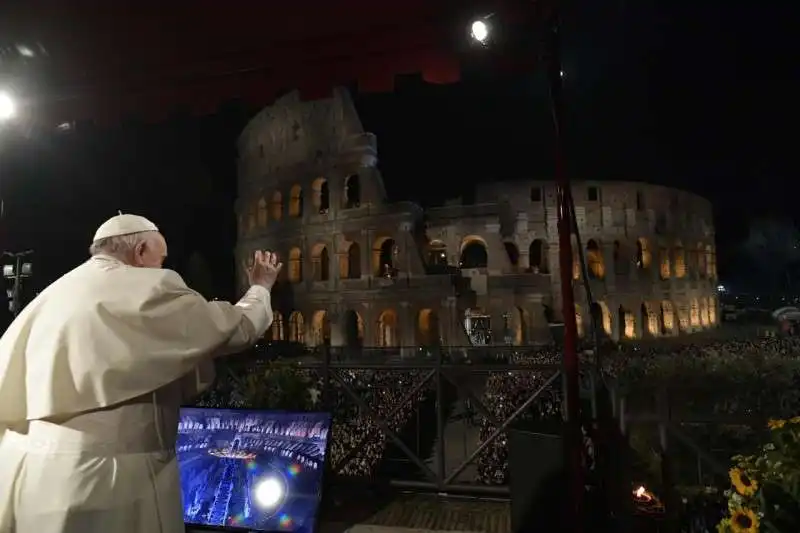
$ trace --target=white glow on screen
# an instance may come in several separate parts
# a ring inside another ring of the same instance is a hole
[[[255,499],[260,506],[267,508],[275,507],[283,498],[284,494],[284,487],[280,480],[274,478],[268,478],[258,484],[255,489]]]

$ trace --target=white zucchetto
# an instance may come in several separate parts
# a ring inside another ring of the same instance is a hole
[[[120,236],[149,231],[158,231],[158,227],[154,223],[143,217],[130,214],[120,214],[109,219],[98,228],[93,238],[93,242],[111,237]]]

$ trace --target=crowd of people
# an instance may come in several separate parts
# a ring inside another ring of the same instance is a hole
[[[800,354],[800,337],[742,338],[697,338],[686,341],[609,345],[603,348],[600,360],[605,374],[612,378],[622,374],[632,365],[655,367],[666,360],[700,359],[718,355],[744,357],[754,354],[793,357]],[[331,464],[336,465],[346,459],[338,472],[351,476],[375,476],[379,465],[386,455],[390,440],[373,417],[359,406],[336,380],[331,380],[328,402],[334,413],[330,455]],[[541,388],[561,363],[561,349],[555,346],[516,351],[507,349],[491,352],[490,361],[484,358],[482,362],[503,362],[518,366],[543,365],[529,370],[519,368],[486,374],[477,396],[497,421],[503,422],[535,391]],[[399,407],[400,400],[422,377],[423,371],[387,370],[338,370],[343,380],[393,431],[400,432],[412,418],[419,403],[435,394],[432,387],[423,387],[414,399]],[[505,484],[508,480],[508,448],[507,435],[501,433],[477,458],[477,482],[483,484]],[[557,380],[545,389],[516,420],[523,425],[542,423],[552,428],[561,418],[561,381]],[[480,436],[475,446],[495,433],[496,427],[479,413],[473,412],[473,419],[478,427]],[[323,388],[321,374],[309,371],[311,394],[318,394]],[[586,364],[598,361],[593,352],[585,351],[581,356]],[[473,353],[462,357],[465,364],[478,363]],[[459,361],[459,354],[447,354],[447,361]],[[358,445],[360,449],[351,452],[352,448]]]

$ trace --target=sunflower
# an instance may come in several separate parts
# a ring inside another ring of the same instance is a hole
[[[768,428],[774,430],[783,428],[786,424],[786,420],[778,419],[773,419],[768,421]]]
[[[729,475],[732,483],[738,493],[748,497],[753,496],[758,488],[758,483],[749,477],[745,472],[738,468],[734,468],[730,470]]]
[[[756,514],[751,509],[738,509],[732,513],[730,520],[730,526],[733,533],[757,533],[759,530],[759,520]]]

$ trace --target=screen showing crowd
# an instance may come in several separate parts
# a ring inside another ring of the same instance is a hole
[[[318,512],[327,443],[331,422],[330,413],[301,413],[193,408],[184,408],[181,412],[177,445],[177,453],[180,470],[185,523],[194,525],[239,528],[255,531],[285,531],[295,533],[313,533]]]

